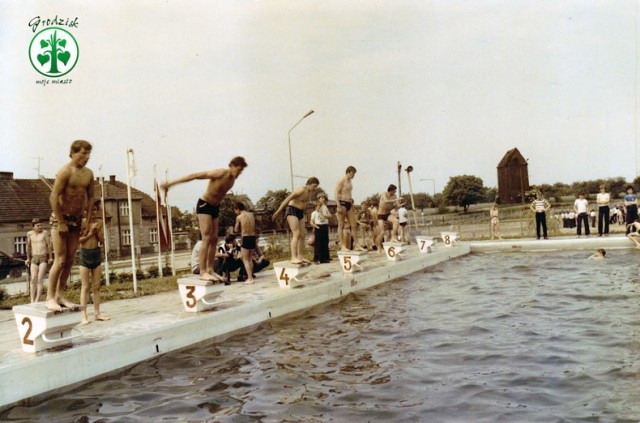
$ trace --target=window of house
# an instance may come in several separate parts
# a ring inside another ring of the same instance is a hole
[[[153,244],[158,243],[158,232],[157,228],[150,228],[149,234],[150,236],[150,243]]]
[[[129,206],[127,202],[123,202],[125,203],[120,203],[120,215],[123,216],[129,216]]]
[[[26,255],[27,236],[21,236],[19,237],[15,237],[14,240],[14,251],[20,254]]]
[[[121,237],[122,239],[122,244],[125,245],[130,246],[131,244],[131,233],[130,229],[122,229]]]

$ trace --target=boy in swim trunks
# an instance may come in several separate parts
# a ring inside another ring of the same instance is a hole
[[[311,262],[304,257],[305,249],[306,226],[304,220],[304,209],[312,194],[316,190],[319,185],[319,181],[317,177],[312,177],[307,180],[306,186],[296,188],[281,204],[271,218],[275,221],[284,208],[285,210],[285,216],[292,232],[292,237],[290,246],[291,250],[291,263],[307,265]]]
[[[101,215],[101,199],[94,200],[93,211],[93,217],[90,223],[88,233],[80,237],[80,248],[78,256],[79,271],[81,282],[81,304],[83,307],[82,313],[83,317],[81,325],[89,324],[87,310],[87,306],[89,298],[89,287],[91,283],[93,294],[94,316],[95,321],[103,321],[110,320],[110,318],[100,313],[100,288],[102,276],[101,259],[101,250],[100,245],[104,243],[104,235],[102,221],[97,217]]]
[[[397,187],[391,183],[386,192],[383,192],[380,197],[377,214],[378,232],[376,239],[376,243],[379,255],[383,251],[382,242],[384,238],[385,228],[385,222],[389,221],[389,217],[393,208],[401,205],[396,195]]]
[[[254,284],[253,273],[253,259],[252,261],[253,252],[256,247],[255,220],[254,216],[251,212],[247,211],[243,202],[236,202],[234,209],[237,216],[234,228],[234,232],[241,232],[241,251],[240,255],[244,265],[247,275],[247,280],[244,284]]]
[[[48,267],[53,261],[51,241],[48,232],[44,230],[40,219],[32,219],[33,230],[27,232],[27,256],[26,265],[29,267],[31,276],[30,285],[30,295],[31,303],[38,302],[42,291],[44,277]]]
[[[243,157],[237,156],[231,160],[227,169],[217,169],[190,174],[172,181],[168,181],[161,185],[166,194],[171,186],[197,179],[209,179],[208,183],[204,193],[197,203],[196,209],[202,240],[202,245],[199,254],[200,279],[218,282],[224,282],[224,278],[216,273],[213,268],[215,260],[218,238],[218,220],[220,204],[226,194],[233,186],[236,180],[248,165]]]
[[[338,203],[337,210],[338,231],[341,249],[344,250],[349,250],[350,243],[345,242],[343,232],[345,221],[349,223],[350,228],[355,229],[357,226],[355,211],[353,207],[354,203],[352,196],[352,188],[353,190],[352,180],[357,172],[355,166],[348,166],[344,176],[339,179],[336,184],[335,193],[336,202]],[[357,250],[365,250],[360,245],[357,232],[356,230],[352,230],[353,243]]]
[[[78,247],[80,235],[88,233],[88,226],[84,225],[81,218],[84,212],[86,204],[93,204],[94,198],[94,179],[93,172],[86,167],[92,150],[91,144],[83,140],[77,140],[72,143],[70,150],[71,161],[61,168],[57,173],[50,199],[52,214],[50,221],[51,227],[51,236],[54,253],[54,261],[49,275],[46,305],[48,309],[55,311],[62,311],[62,306],[76,310],[79,306],[64,298],[63,293],[73,265],[75,253]],[[87,221],[91,221],[93,214],[93,207],[87,211]]]

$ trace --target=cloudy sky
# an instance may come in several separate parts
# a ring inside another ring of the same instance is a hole
[[[638,6],[636,1],[562,0],[445,1],[413,0],[322,1],[294,0],[160,0],[34,1],[0,0],[0,49],[3,53],[0,95],[0,171],[13,171],[16,178],[34,178],[39,172],[51,178],[68,159],[68,147],[74,139],[87,139],[95,145],[89,167],[126,182],[126,149],[133,148],[137,173],[132,183],[138,188],[151,193],[155,166],[160,179],[228,165],[230,158],[242,154],[250,164],[233,189],[256,201],[268,191],[290,187],[288,132],[311,108],[315,111],[290,133],[294,175],[317,176],[330,194],[348,164],[358,167],[353,197],[358,201],[396,182],[396,164],[413,165],[413,192],[440,192],[451,176],[469,174],[481,177],[487,187],[497,186],[496,166],[506,151],[516,146],[529,161],[530,183],[540,184],[622,176],[630,180],[638,174],[637,133]],[[45,78],[29,62],[29,45],[43,25],[33,31],[29,24],[38,15],[42,21],[56,17],[78,22],[77,28],[64,26],[76,40],[80,51],[77,65],[61,79],[71,79],[67,85],[37,84]],[[184,209],[192,209],[206,182],[196,181],[173,188],[168,201]],[[403,176],[403,192],[409,188]],[[296,186],[305,181],[295,177]]]

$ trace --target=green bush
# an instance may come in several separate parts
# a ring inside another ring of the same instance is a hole
[[[132,282],[133,278],[133,276],[131,272],[121,272],[116,274],[115,281],[118,283],[123,283]]]
[[[149,276],[149,278],[155,278],[159,276],[159,270],[158,266],[150,266],[147,270],[147,272]]]

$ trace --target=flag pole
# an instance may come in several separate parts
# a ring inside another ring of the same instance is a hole
[[[159,273],[160,277],[164,276],[163,275],[162,256],[162,245],[161,234],[162,234],[160,225],[161,225],[162,214],[161,207],[161,200],[156,174],[156,166],[154,163],[154,188],[156,204],[157,229],[157,233],[158,257],[157,256]]]
[[[99,168],[100,176],[101,197],[102,219],[103,225],[105,258],[104,262],[105,268],[105,276],[106,286],[110,285],[109,250],[109,235],[106,223],[105,198],[104,178],[102,171],[102,164]]]
[[[165,203],[167,210],[168,227],[169,231],[169,237],[171,252],[171,261],[172,275],[176,277],[175,258],[175,246],[173,237],[172,222],[172,218],[171,209],[168,202],[168,192],[165,196]],[[168,180],[168,168],[165,171],[165,184]]]
[[[131,175],[132,171],[131,166],[131,161],[133,158],[133,149],[129,148],[127,151],[127,192],[128,198],[129,216],[130,237],[131,257],[131,262],[134,293],[137,293],[137,272],[135,260],[135,247],[134,236],[133,217],[133,213],[131,193]]]

